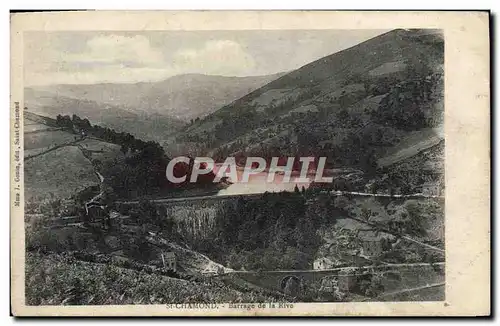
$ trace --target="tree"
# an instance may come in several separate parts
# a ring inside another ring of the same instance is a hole
[[[56,118],[56,125],[57,125],[64,128],[73,128],[73,123],[69,115],[63,115],[65,116],[59,115]]]
[[[81,126],[82,129],[86,131],[89,131],[91,128],[92,127],[89,120],[86,118],[84,119],[83,120]]]
[[[361,218],[366,221],[370,221],[368,220],[374,215],[370,209],[366,207],[362,207],[361,212]]]
[[[299,219],[296,226],[294,231],[294,235],[297,246],[298,249],[303,252],[307,252],[313,254],[321,242],[321,238],[319,236],[316,231],[317,228],[311,220],[304,217]]]
[[[337,196],[334,201],[334,205],[337,209],[344,210],[347,206],[349,204],[349,200],[344,196]]]
[[[298,296],[300,291],[300,281],[299,281],[294,277],[290,277],[286,282],[285,286],[284,291],[287,295],[294,297]]]
[[[369,282],[367,287],[365,289],[364,294],[369,297],[375,297],[382,293],[384,290],[384,286],[383,286],[381,277],[377,275],[374,275]]]
[[[128,148],[129,149],[127,144],[123,144],[120,148],[120,150],[124,155],[128,152]]]
[[[409,220],[408,223],[408,229],[411,229],[413,234],[419,235],[421,236],[426,234],[426,229],[424,225],[425,221],[425,213],[423,208],[416,200],[410,200],[405,203],[405,209]]]

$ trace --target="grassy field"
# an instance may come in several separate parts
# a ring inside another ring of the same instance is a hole
[[[39,123],[33,122],[28,120],[25,124],[24,127],[24,133],[33,133],[49,129],[58,129],[56,128]]]
[[[67,197],[74,193],[98,182],[91,163],[77,146],[67,146],[59,148],[54,147],[73,142],[80,137],[66,131],[58,130],[56,131],[43,131],[25,134],[24,139],[25,150],[24,156],[29,157],[40,153],[44,153],[25,162],[25,175],[26,197],[45,197],[53,195],[57,197]],[[86,139],[79,142],[78,146],[93,152],[88,152],[92,160],[99,160],[103,162],[123,155],[118,145],[94,139]],[[39,123],[29,125],[25,132],[48,129],[47,125]]]
[[[88,150],[93,151],[91,155],[92,156],[92,160],[97,159],[103,161],[114,159],[116,157],[121,157],[125,155],[120,151],[120,146],[118,145],[94,139],[85,139],[80,143],[82,147]]]
[[[92,165],[83,155],[77,147],[65,147],[37,157],[25,162],[24,174],[25,182],[25,195],[27,199],[34,196],[47,196],[51,193],[56,196],[68,197],[72,194],[89,186],[98,183],[97,177],[94,173]]]
[[[45,131],[36,133],[24,134],[24,146],[25,150],[28,150],[42,148],[47,148],[74,141],[77,136],[66,131]]]

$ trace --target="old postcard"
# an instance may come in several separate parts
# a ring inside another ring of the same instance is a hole
[[[12,314],[19,316],[426,316],[488,315],[490,311],[489,14],[485,12],[410,12],[232,11],[168,12],[97,11],[11,14],[11,254]]]

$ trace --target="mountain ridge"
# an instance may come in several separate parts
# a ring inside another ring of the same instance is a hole
[[[178,133],[173,145],[186,144],[190,154],[211,156],[217,161],[223,161],[228,155],[243,159],[249,156],[260,156],[268,160],[272,157],[292,157],[303,156],[326,157],[328,168],[350,167],[360,169],[370,174],[384,168],[383,159],[395,150],[406,146],[401,142],[414,133],[421,131],[408,146],[414,146],[413,152],[417,153],[442,138],[441,134],[444,118],[444,41],[438,30],[406,30],[398,29],[375,37],[352,47],[324,57],[287,74],[242,97],[188,126]],[[410,190],[417,190],[420,185],[414,184]]]
[[[28,87],[26,91],[28,95],[34,92],[39,92],[56,97],[66,97],[86,101],[93,101],[102,105],[112,105],[122,107],[126,110],[134,112],[145,112],[151,114],[159,114],[183,121],[189,121],[205,115],[222,106],[269,82],[282,75],[282,73],[270,75],[240,77],[197,74],[193,73],[173,76],[163,80],[154,82],[120,83],[76,84],[65,84],[37,87]]]
[[[442,96],[442,82],[436,74],[440,74],[439,67],[443,61],[442,49],[443,43],[442,38],[433,31],[393,30],[352,47],[330,55],[310,63],[275,80],[221,108],[212,114],[184,129],[186,141],[196,141],[209,139],[205,147],[210,150],[216,149],[235,141],[249,133],[254,133],[259,130],[274,129],[269,133],[272,138],[287,132],[294,134],[292,139],[297,136],[294,129],[301,128],[299,124],[292,121],[284,121],[284,125],[279,126],[286,116],[296,116],[305,124],[315,124],[316,130],[329,127],[338,128],[340,124],[349,129],[364,129],[374,123],[399,129],[405,129],[404,124],[408,122],[408,128],[412,128],[411,121],[399,121],[397,126],[389,126],[394,122],[386,121],[376,121],[376,111],[382,109],[392,97],[391,92],[398,88],[403,88],[406,93],[398,96],[406,96],[408,111],[417,110],[412,106],[426,106],[432,101],[427,98],[417,103],[412,102],[412,92],[418,91],[418,84],[437,86],[436,97]],[[429,108],[425,107],[425,118],[439,120]],[[347,121],[337,121],[342,117],[335,117],[341,110]],[[244,145],[230,152],[247,151]],[[424,93],[414,97],[428,97],[429,90]],[[252,141],[240,140],[247,145],[252,145]],[[432,99],[433,107],[439,99]],[[325,136],[321,141],[326,140],[332,135]],[[431,123],[437,125],[438,121]],[[411,84],[416,79],[415,85]]]

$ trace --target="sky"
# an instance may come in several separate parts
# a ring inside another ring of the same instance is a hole
[[[245,31],[156,31],[124,32],[24,32],[24,85],[29,86],[42,86],[56,84],[132,83],[164,80],[175,75],[190,73],[229,76],[258,76],[293,70],[320,58],[350,47],[388,31],[382,30],[249,30]]]

